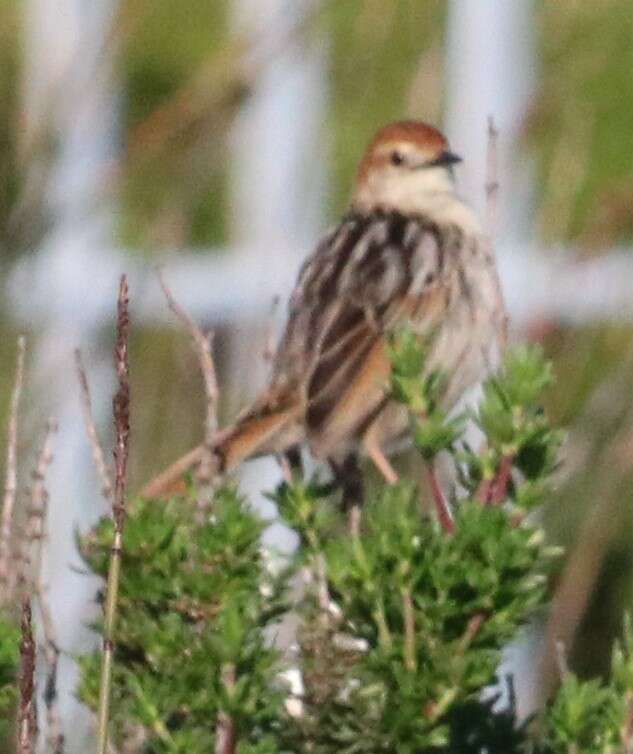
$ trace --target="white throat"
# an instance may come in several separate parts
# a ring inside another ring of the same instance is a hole
[[[367,180],[357,189],[353,201],[354,207],[361,211],[368,212],[377,209],[392,210],[407,214],[423,214],[439,225],[458,224],[465,232],[476,234],[481,233],[481,225],[475,213],[455,192],[453,181],[447,170],[439,168],[433,170],[392,173],[391,171],[368,176]]]

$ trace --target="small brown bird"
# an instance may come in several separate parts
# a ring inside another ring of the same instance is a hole
[[[288,321],[276,355],[271,382],[255,402],[218,436],[215,450],[220,471],[229,471],[248,458],[270,454],[297,455],[297,448],[306,443],[316,459],[327,460],[342,483],[347,506],[357,502],[361,492],[357,453],[368,455],[389,483],[398,479],[386,455],[408,435],[409,423],[405,408],[389,399],[390,364],[387,346],[389,334],[407,322],[422,336],[432,336],[426,368],[440,369],[449,377],[443,400],[447,409],[453,408],[467,392],[498,367],[505,340],[506,318],[492,248],[472,210],[456,195],[452,166],[460,161],[439,131],[421,122],[403,121],[381,128],[371,142],[359,166],[351,207],[338,226],[326,235],[302,267],[289,304]],[[205,450],[199,446],[141,490],[147,496],[163,495],[182,474],[199,463]]]

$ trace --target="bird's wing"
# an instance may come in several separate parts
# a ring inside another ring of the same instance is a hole
[[[320,457],[368,424],[384,404],[390,368],[386,345],[388,333],[407,320],[414,320],[419,331],[432,331],[446,307],[446,278],[450,247],[462,241],[439,230],[434,224],[421,218],[408,218],[395,213],[376,213],[371,215],[351,214],[320,246],[304,266],[291,301],[289,324],[278,356],[276,374],[297,384],[305,409],[306,432],[312,448]]]

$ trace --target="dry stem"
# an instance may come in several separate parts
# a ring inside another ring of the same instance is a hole
[[[212,444],[218,429],[217,413],[218,389],[215,366],[212,351],[213,333],[204,334],[188,313],[175,299],[164,279],[161,269],[158,269],[158,277],[169,307],[189,332],[196,348],[200,367],[204,381],[207,409],[205,427],[205,443],[208,447]]]
[[[45,523],[47,514],[49,496],[45,483],[46,473],[53,459],[52,448],[53,437],[57,430],[57,421],[51,417],[47,424],[45,436],[37,461],[36,466],[32,473],[33,483],[31,491],[31,502],[29,516],[30,524],[27,528],[28,540],[35,548],[35,556],[32,563],[27,559],[32,586],[35,593],[40,611],[41,624],[44,637],[44,650],[47,670],[44,692],[47,726],[47,738],[49,749],[53,754],[62,754],[64,750],[64,737],[57,702],[57,673],[60,650],[57,642],[54,622],[51,609],[46,598],[46,591],[42,580],[41,559]]]
[[[203,378],[206,398],[206,411],[204,441],[204,449],[196,473],[197,480],[203,485],[210,485],[217,473],[217,465],[212,448],[217,440],[218,427],[217,408],[219,395],[215,365],[212,352],[213,333],[204,334],[188,313],[175,299],[163,276],[161,268],[158,272],[159,281],[170,309],[182,323],[189,333],[194,344]],[[199,509],[204,510],[206,503],[202,494],[199,504]]]
[[[17,453],[18,411],[23,385],[25,349],[25,336],[19,336],[17,343],[17,362],[14,385],[11,399],[8,429],[6,470],[4,494],[0,525],[0,601],[7,601],[10,595],[9,570],[13,516],[17,491]]]
[[[113,487],[110,470],[106,461],[104,451],[98,435],[94,419],[90,389],[86,371],[84,367],[80,349],[76,348],[74,353],[76,366],[76,370],[79,383],[82,409],[85,425],[93,456],[94,465],[101,480],[102,494],[108,503],[112,505],[113,497]]]
[[[52,446],[53,436],[57,429],[57,421],[51,417],[47,423],[44,437],[41,448],[38,454],[36,464],[31,474],[32,484],[26,522],[20,548],[19,571],[17,576],[18,584],[27,594],[31,594],[36,589],[38,576],[40,569],[44,527],[44,522],[48,500],[48,494],[44,484],[45,474],[52,460]]]
[[[125,518],[127,471],[127,465],[129,450],[129,409],[130,405],[128,335],[129,331],[128,292],[127,278],[124,274],[121,279],[119,290],[117,317],[117,339],[115,349],[115,359],[119,385],[113,401],[113,409],[116,437],[114,453],[115,465],[115,479],[113,509],[114,535],[107,584],[104,624],[104,636],[98,714],[97,754],[106,754],[108,747],[108,725],[114,643],[114,631],[121,564],[123,530]]]
[[[36,708],[34,693],[34,677],[36,654],[32,626],[32,619],[30,599],[27,595],[22,598],[22,611],[21,626],[22,638],[20,647],[21,663],[19,686],[19,702],[17,720],[17,754],[34,754],[37,733]]]

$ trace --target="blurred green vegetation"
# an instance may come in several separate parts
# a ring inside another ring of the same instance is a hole
[[[13,752],[13,727],[12,723],[18,696],[17,687],[17,671],[19,660],[20,633],[14,620],[15,616],[8,616],[4,608],[0,618],[0,745],[3,751]]]
[[[245,41],[232,36],[228,0],[122,0],[112,36],[123,87],[122,153],[113,189],[120,203],[120,240],[142,252],[182,245],[206,246],[228,241],[228,131],[250,88],[240,66]],[[523,148],[535,162],[538,235],[546,242],[574,242],[580,254],[596,253],[633,238],[633,5],[630,0],[548,3],[536,3],[539,76],[537,93],[525,121]],[[545,513],[551,537],[573,548],[581,524],[597,509],[609,519],[607,552],[573,658],[584,673],[607,669],[609,645],[622,610],[632,600],[633,564],[628,554],[633,503],[633,329],[628,326],[598,326],[575,329],[551,323],[543,342],[558,379],[546,398],[555,422],[570,429],[565,462],[561,470],[557,504]],[[305,33],[328,36],[329,107],[323,129],[328,138],[329,172],[328,216],[335,218],[344,208],[357,160],[369,135],[381,122],[408,115],[441,122],[444,24],[447,2],[432,0],[324,0]],[[136,416],[134,477],[138,482],[202,436],[200,410],[203,400],[195,364],[184,335],[155,329],[136,333],[132,357]],[[6,261],[25,247],[12,222],[22,196],[26,163],[19,158],[21,126],[20,98],[21,4],[16,0],[0,0],[0,252]],[[7,311],[0,325],[0,358],[5,366],[0,377],[0,426],[4,425],[9,386],[13,378],[14,326]],[[28,248],[37,244],[32,231],[45,226],[32,212],[19,227],[30,234]]]
[[[120,750],[141,739],[148,754],[225,750],[253,754],[285,752],[337,753],[502,754],[608,754],[631,749],[630,705],[633,698],[633,635],[629,620],[614,650],[610,679],[585,681],[564,670],[560,691],[529,725],[518,725],[512,691],[502,711],[496,708],[503,686],[496,674],[505,646],[548,601],[550,571],[562,552],[550,546],[531,510],[549,496],[549,479],[560,450],[561,433],[551,427],[539,401],[552,379],[552,370],[539,347],[520,346],[509,353],[499,374],[487,380],[474,419],[487,438],[478,451],[464,452],[459,440],[467,418],[449,419],[440,404],[445,375],[425,368],[429,345],[407,329],[393,336],[391,347],[393,397],[409,409],[419,459],[432,470],[440,452],[465,465],[455,515],[420,515],[424,497],[412,479],[381,485],[366,500],[357,533],[350,534],[336,489],[297,473],[271,493],[282,519],[297,532],[301,545],[283,565],[260,547],[264,525],[230,484],[205,492],[194,484],[172,500],[131,500],[123,541],[110,731]],[[112,557],[114,523],[108,516],[78,541],[87,567],[104,579]],[[100,693],[100,651],[80,657],[80,699],[96,710]],[[284,654],[267,645],[287,611],[292,609],[297,647]],[[288,668],[301,670],[303,692],[288,699]],[[505,475],[506,462],[525,473],[520,481]],[[299,581],[304,585],[291,593],[290,584]],[[102,620],[93,627],[102,634]]]
[[[573,240],[590,247],[601,248],[633,238],[633,77],[631,65],[631,51],[633,43],[633,5],[627,0],[605,0],[599,3],[566,2],[560,3],[539,2],[538,22],[539,34],[539,53],[542,75],[539,82],[539,92],[526,125],[538,166],[539,206],[539,226],[543,237],[552,240]]]
[[[329,65],[330,101],[327,130],[330,140],[330,169],[331,183],[329,212],[334,218],[344,211],[357,165],[366,144],[378,127],[390,121],[407,116],[439,121],[441,111],[439,82],[442,74],[441,42],[443,31],[443,18],[446,4],[440,0],[347,0],[347,2],[327,2],[320,27],[330,41]]]
[[[20,29],[18,7],[16,0],[0,0],[0,153],[3,157],[0,161],[0,260],[8,253],[9,221],[12,209],[16,204],[20,180],[20,171],[18,161],[19,115],[19,90],[17,84]]]
[[[159,0],[155,2],[129,0],[122,3],[119,18],[120,50],[119,69],[125,88],[124,137],[127,159],[122,166],[123,180],[122,187],[123,209],[121,232],[123,240],[132,246],[151,247],[221,243],[225,239],[225,179],[226,119],[240,99],[214,100],[213,90],[223,78],[224,70],[220,67],[227,58],[237,62],[227,38],[226,2]],[[217,108],[207,112],[208,97]]]

